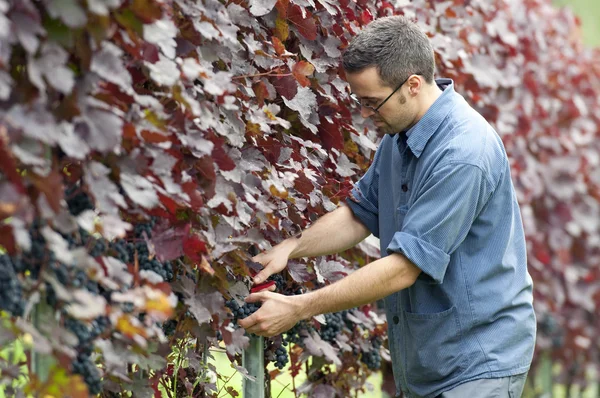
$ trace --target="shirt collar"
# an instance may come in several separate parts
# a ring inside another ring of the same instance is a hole
[[[430,107],[422,118],[412,127],[406,132],[407,140],[407,144],[415,156],[419,158],[423,151],[428,141],[446,117],[454,105],[455,97],[454,85],[452,79],[436,79],[435,81],[438,86],[443,92]]]

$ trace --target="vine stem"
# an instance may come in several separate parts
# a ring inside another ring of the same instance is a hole
[[[224,383],[222,387],[218,390],[217,395],[218,397],[224,387],[228,384],[231,379],[238,373],[237,369],[232,375],[228,377],[226,381]]]
[[[257,77],[262,76],[285,77],[294,75],[291,73],[285,73],[283,74],[279,73],[263,72],[265,73],[261,73],[250,75],[245,75],[235,76],[231,78],[234,79],[239,79]]]

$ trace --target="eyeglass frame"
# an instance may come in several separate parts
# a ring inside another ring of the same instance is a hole
[[[401,84],[397,86],[397,88],[393,90],[393,92],[381,102],[378,106],[374,107],[367,105],[362,104],[361,100],[354,94],[350,94],[350,98],[362,109],[363,107],[368,109],[376,113],[379,113],[379,109],[402,87],[414,74],[412,74],[407,77]]]

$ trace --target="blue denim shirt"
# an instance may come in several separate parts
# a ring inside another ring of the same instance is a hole
[[[380,241],[382,255],[401,253],[423,271],[415,284],[384,299],[389,327],[389,343],[397,392],[403,391],[407,397],[434,397],[463,383],[474,379],[504,377],[528,371],[534,351],[536,323],[532,302],[532,280],[527,270],[526,245],[520,212],[510,174],[509,164],[502,141],[492,127],[455,91],[451,79],[438,79],[437,83],[444,91],[418,123],[406,132],[384,136],[369,169],[356,185],[347,203],[356,215]]]

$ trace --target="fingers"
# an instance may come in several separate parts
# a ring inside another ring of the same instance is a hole
[[[272,270],[267,266],[262,270],[254,277],[253,282],[256,284],[261,283],[266,280],[273,274]]]
[[[252,327],[254,327],[257,323],[258,319],[257,318],[256,313],[253,314],[243,319],[238,320],[238,324],[242,327],[247,330]]]
[[[262,302],[266,300],[268,298],[267,295],[268,294],[266,291],[262,291],[262,292],[250,294],[245,298],[245,302],[250,303],[258,302]]]
[[[268,260],[265,256],[264,253],[260,253],[252,258],[253,261],[262,264],[264,267],[261,271],[256,274],[253,279],[254,284],[256,284],[260,283],[265,280],[270,276],[272,272],[269,271],[267,264],[268,264]]]
[[[260,253],[253,257],[252,256],[252,261],[263,264],[264,265],[262,261],[260,260],[264,260],[264,253]]]

